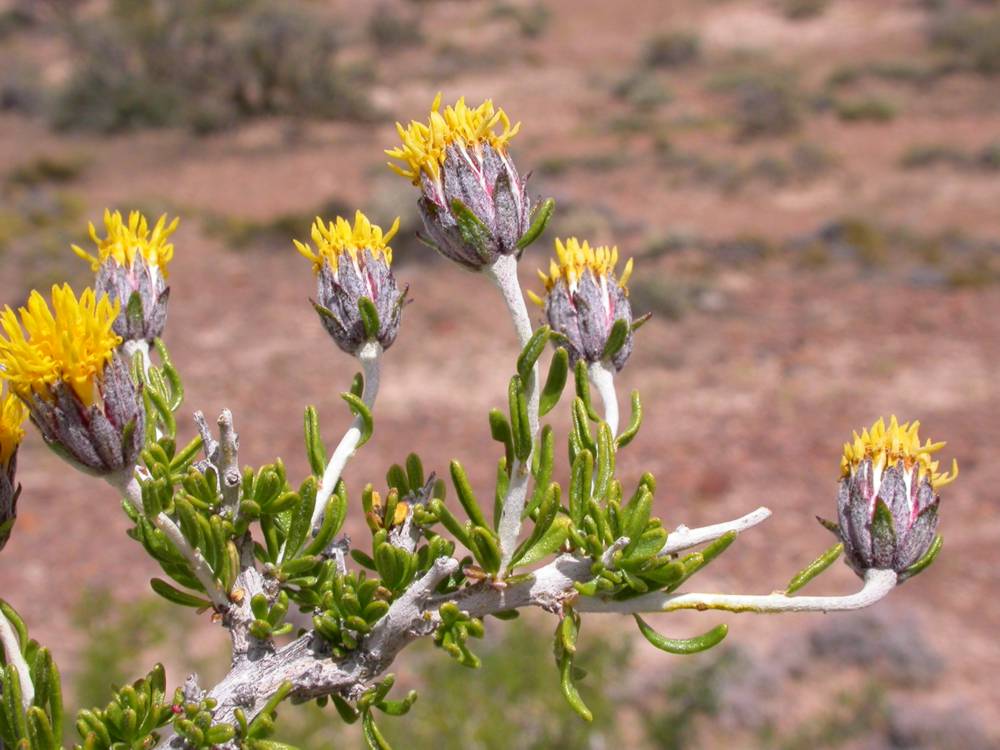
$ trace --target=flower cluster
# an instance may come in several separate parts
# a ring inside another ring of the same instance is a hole
[[[403,164],[388,164],[392,169],[421,188],[419,208],[430,242],[446,257],[474,271],[493,264],[500,256],[520,254],[519,242],[528,229],[529,203],[524,184],[507,152],[508,144],[518,131],[519,124],[512,126],[506,114],[489,100],[474,108],[466,105],[464,98],[441,111],[441,94],[435,98],[427,123],[413,121],[406,127],[396,123],[402,144],[385,152]]]
[[[892,415],[888,427],[882,418],[860,433],[854,432],[853,441],[845,444],[841,465],[841,479],[838,496],[838,524],[825,522],[843,541],[847,563],[860,574],[869,569],[893,569],[905,580],[909,571],[927,553],[934,541],[938,518],[939,497],[936,491],[955,480],[958,473],[957,461],[953,461],[950,473],[939,472],[939,462],[932,457],[946,443],[920,442],[918,421],[901,423]]]
[[[142,445],[144,415],[140,398],[126,366],[115,353],[122,339],[112,330],[120,306],[103,295],[99,300],[93,290],[88,288],[78,298],[68,285],[52,287],[51,307],[38,291],[32,292],[27,304],[16,313],[8,306],[0,315],[0,366],[11,390],[25,403],[35,424],[51,448],[80,467],[93,473],[106,474],[133,467]]]
[[[355,355],[367,341],[376,341],[385,349],[394,342],[398,332],[406,290],[400,292],[391,269],[392,251],[388,244],[399,228],[399,218],[385,234],[361,212],[357,210],[353,225],[341,216],[326,224],[318,217],[313,225],[311,235],[315,249],[295,239],[294,245],[302,255],[312,262],[317,279],[317,300],[314,305],[326,330],[343,351]]]
[[[530,298],[543,307],[551,329],[563,337],[561,342],[568,350],[571,361],[584,360],[589,363],[608,361],[619,371],[623,368],[633,348],[633,318],[626,285],[634,267],[631,258],[626,264],[620,279],[614,274],[619,252],[616,247],[592,247],[574,237],[563,241],[555,239],[556,258],[550,261],[549,273],[538,272],[547,292],[544,300],[533,294]],[[623,321],[626,333],[624,338],[613,352],[608,350],[612,329],[617,321]]]
[[[138,211],[130,212],[127,223],[121,213],[105,211],[103,219],[107,237],[100,238],[92,222],[89,226],[89,234],[97,247],[96,256],[75,245],[73,249],[76,254],[89,262],[97,275],[95,288],[98,294],[105,294],[120,304],[120,311],[114,323],[114,331],[126,341],[151,341],[162,335],[166,321],[169,289],[166,285],[167,267],[173,256],[173,245],[167,241],[179,225],[177,217],[167,225],[166,215],[161,216],[151,231],[146,218]]]

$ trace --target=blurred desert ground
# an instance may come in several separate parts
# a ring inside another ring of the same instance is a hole
[[[382,150],[396,144],[395,121],[423,117],[434,95],[492,98],[523,126],[511,150],[533,196],[557,199],[557,219],[520,263],[523,285],[538,290],[534,269],[548,263],[553,237],[577,234],[636,258],[633,307],[654,313],[618,383],[623,406],[632,387],[644,396],[645,428],[618,462],[626,487],[648,469],[659,477],[658,510],[668,527],[723,521],[766,503],[776,514],[700,575],[697,589],[762,592],[774,590],[832,542],[813,516],[832,516],[841,443],[881,414],[916,420],[962,467],[942,504],[944,551],[935,565],[868,614],[780,617],[685,615],[657,621],[670,634],[687,636],[725,620],[744,667],[707,699],[667,691],[673,676],[721,668],[717,653],[681,660],[635,642],[629,668],[610,666],[600,676],[626,716],[691,707],[704,721],[681,734],[633,721],[605,724],[585,742],[596,748],[616,737],[647,747],[994,747],[1000,740],[1000,712],[990,684],[1000,668],[995,632],[1000,621],[996,447],[1000,420],[1000,3],[947,0],[714,0],[220,3],[40,2],[0,2],[0,301],[12,305],[59,280],[86,285],[90,270],[69,251],[106,207],[179,215],[167,342],[187,384],[187,411],[235,412],[244,461],[255,465],[282,456],[295,478],[308,471],[301,443],[301,410],[315,403],[331,444],[349,421],[339,397],[356,368],[326,337],[309,305],[313,276],[290,242],[307,236],[311,217],[362,209],[384,226],[402,215],[396,273],[413,291],[400,337],[386,357],[374,437],[345,472],[353,496],[413,448],[440,473],[452,456],[464,460],[483,496],[491,496],[496,455],[485,413],[502,402],[517,345],[499,299],[486,280],[448,265],[417,242],[413,188],[386,168]],[[126,520],[106,486],[70,471],[31,434],[20,453],[21,516],[0,564],[0,590],[62,662],[70,686],[94,648],[78,625],[82,601],[93,622],[115,602],[146,602],[154,566],[125,535]],[[181,647],[175,639],[134,668],[163,657],[176,685],[193,662],[214,675],[225,666],[223,635],[202,614],[175,612],[170,624],[202,633]],[[582,636],[601,651],[633,636],[630,622],[590,619]],[[859,584],[840,564],[812,587],[845,594]],[[469,693],[490,701],[489,672],[461,676]],[[396,671],[419,683],[405,654]]]

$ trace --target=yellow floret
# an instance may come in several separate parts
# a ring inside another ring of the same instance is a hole
[[[313,263],[314,270],[318,275],[324,262],[328,262],[336,272],[341,257],[346,253],[356,264],[358,260],[358,253],[369,249],[375,258],[384,257],[386,263],[392,265],[392,249],[387,244],[398,231],[400,220],[398,216],[386,234],[379,226],[373,224],[359,209],[356,213],[353,227],[347,219],[340,217],[326,224],[318,216],[312,226],[311,237],[316,247],[315,251],[307,244],[293,239],[294,245],[301,254]]]
[[[39,292],[33,290],[26,305],[15,313],[8,305],[0,314],[0,367],[13,392],[27,398],[32,391],[44,397],[49,397],[49,386],[61,381],[71,386],[84,404],[91,405],[96,401],[95,380],[103,371],[122,339],[111,330],[120,306],[104,296],[98,301],[92,288],[85,289],[78,300],[69,285],[52,287],[52,309]]]
[[[167,277],[167,267],[173,256],[173,245],[167,241],[176,229],[180,218],[175,218],[170,224],[166,224],[166,214],[161,215],[150,234],[147,218],[138,211],[130,212],[127,224],[119,211],[111,212],[106,209],[103,218],[107,237],[100,238],[93,223],[88,224],[90,237],[97,246],[97,255],[92,255],[74,244],[72,248],[79,257],[90,262],[95,273],[110,257],[122,267],[131,267],[137,254],[142,256],[148,265],[159,268],[163,276]]]
[[[520,122],[512,126],[505,112],[501,109],[495,109],[492,100],[486,100],[478,107],[473,108],[466,105],[464,97],[460,98],[454,106],[449,106],[440,112],[441,96],[440,92],[433,102],[430,115],[427,123],[413,121],[405,128],[401,123],[397,123],[397,130],[402,142],[401,146],[385,151],[387,155],[402,162],[402,166],[390,162],[389,167],[419,185],[421,170],[434,180],[438,180],[448,145],[455,142],[465,146],[475,146],[482,143],[487,143],[499,152],[505,150],[508,142],[516,135],[520,127]]]
[[[539,270],[539,276],[548,291],[558,282],[563,279],[570,289],[575,289],[584,271],[590,269],[599,280],[608,278],[613,274],[618,258],[618,248],[603,246],[592,248],[586,240],[581,243],[577,238],[571,237],[563,241],[559,239],[555,240],[556,259],[550,261],[549,275]],[[633,260],[629,259],[618,282],[621,287],[625,288],[633,270]]]
[[[24,436],[23,424],[27,416],[27,410],[21,400],[13,393],[4,393],[0,390],[0,470],[8,467],[11,456],[17,448]]]
[[[875,469],[885,469],[893,467],[901,460],[908,471],[917,465],[919,479],[929,476],[932,487],[938,488],[954,481],[958,474],[958,465],[954,458],[950,473],[938,472],[939,461],[933,460],[932,455],[947,444],[943,442],[933,443],[929,440],[921,446],[919,435],[919,421],[899,423],[893,414],[887,428],[882,417],[868,429],[864,429],[860,435],[854,431],[853,442],[845,443],[841,466],[842,476],[849,477],[866,458],[871,458]]]

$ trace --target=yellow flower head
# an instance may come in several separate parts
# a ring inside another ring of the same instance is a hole
[[[901,460],[908,473],[916,466],[918,470],[918,482],[927,476],[933,488],[937,489],[954,481],[958,474],[958,465],[954,458],[950,473],[938,472],[939,461],[933,460],[932,455],[947,444],[943,442],[933,443],[928,439],[922,446],[918,434],[920,423],[916,421],[900,424],[893,414],[887,428],[882,417],[860,434],[854,431],[853,442],[845,443],[841,466],[842,476],[846,478],[852,475],[866,458],[871,458],[874,471],[878,473],[894,466]]]
[[[150,234],[147,219],[138,211],[130,211],[127,224],[119,211],[111,212],[106,209],[103,216],[107,237],[100,238],[93,223],[89,223],[89,235],[97,246],[97,255],[92,255],[74,244],[72,248],[79,257],[90,262],[95,273],[110,257],[121,267],[131,268],[138,253],[150,267],[157,267],[163,275],[167,277],[167,267],[173,256],[174,245],[167,241],[176,229],[180,220],[176,217],[168,226],[165,214],[160,217]]]
[[[8,466],[11,458],[24,436],[23,424],[27,416],[27,410],[21,400],[14,393],[4,393],[0,389],[0,471]]]
[[[398,231],[400,221],[398,217],[385,235],[380,227],[371,223],[359,209],[356,213],[353,227],[347,219],[340,217],[326,224],[318,216],[312,225],[311,237],[317,249],[312,249],[308,244],[293,240],[295,246],[302,255],[312,262],[314,271],[319,274],[324,262],[329,262],[334,271],[338,268],[341,257],[346,253],[356,265],[358,261],[358,254],[368,249],[376,259],[384,257],[387,266],[392,264],[392,249],[387,244]]]
[[[618,248],[603,246],[592,248],[586,240],[581,243],[577,238],[571,237],[563,241],[559,239],[555,240],[556,259],[550,261],[549,275],[539,270],[539,276],[548,292],[562,279],[572,292],[575,289],[584,272],[589,269],[599,281],[605,281],[614,271],[618,258]],[[631,275],[633,268],[633,260],[629,259],[617,284],[624,289]],[[529,292],[532,300],[542,305],[541,299]]]
[[[96,401],[95,380],[103,371],[122,339],[111,330],[120,307],[104,296],[98,301],[93,290],[87,287],[78,299],[68,284],[52,287],[52,309],[38,291],[32,291],[26,307],[19,308],[19,317],[8,305],[0,314],[0,367],[13,392],[26,398],[32,391],[44,397],[50,397],[49,387],[61,380],[71,386],[83,403],[89,406]]]
[[[448,145],[457,143],[465,147],[477,148],[481,143],[487,143],[499,152],[505,151],[507,144],[518,132],[520,123],[511,126],[509,119],[503,109],[495,109],[492,100],[487,100],[474,109],[466,105],[464,97],[460,98],[454,106],[448,106],[440,112],[441,96],[440,92],[433,102],[428,123],[413,121],[405,128],[401,123],[397,123],[397,130],[402,142],[401,146],[385,151],[387,155],[402,162],[402,166],[389,162],[390,168],[419,186],[421,170],[433,180],[438,181]]]

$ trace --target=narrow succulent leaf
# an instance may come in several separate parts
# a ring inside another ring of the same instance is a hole
[[[368,440],[371,436],[373,431],[373,418],[370,410],[360,397],[352,393],[342,393],[341,398],[347,403],[353,414],[361,420],[361,437],[356,448],[362,447]]]
[[[325,469],[327,452],[321,437],[317,410],[312,406],[308,406],[305,411],[304,423],[306,451],[312,473],[317,476],[322,476]]]
[[[416,453],[410,453],[407,457],[405,463],[407,477],[411,491],[417,491],[425,485],[424,469],[421,461],[419,457]]]
[[[943,538],[939,533],[935,538],[928,550],[918,561],[904,570],[900,574],[900,582],[917,575],[931,565],[939,553],[943,545]]]
[[[554,212],[555,206],[555,200],[549,197],[536,207],[530,226],[517,242],[516,246],[519,250],[523,250],[535,241],[544,231]]]
[[[582,524],[591,498],[593,466],[593,456],[589,451],[585,450],[579,453],[572,465],[569,498],[569,504],[570,518],[578,529]]]
[[[556,351],[550,363],[547,377],[539,398],[539,416],[545,416],[557,405],[565,386],[569,368],[569,357],[566,348],[560,347]]]
[[[598,427],[596,475],[593,496],[600,501],[605,500],[615,469],[615,452],[614,439],[608,424],[603,422]]]
[[[489,527],[476,498],[464,469],[457,460],[453,460],[450,465],[451,476],[460,502],[468,517],[475,526]]]
[[[201,609],[212,606],[211,601],[180,590],[160,578],[153,578],[150,582],[153,591],[169,601],[179,605]]]
[[[634,389],[631,394],[631,417],[628,427],[616,438],[616,444],[618,448],[623,448],[633,441],[637,435],[641,426],[643,414],[639,391]]]
[[[461,199],[456,198],[451,201],[452,212],[457,222],[463,242],[472,247],[484,262],[489,260],[489,246],[492,241],[492,236],[489,229]]]
[[[391,750],[391,747],[382,735],[375,722],[370,710],[363,713],[362,720],[363,735],[367,744],[368,750]]]
[[[550,329],[548,326],[540,326],[532,335],[518,357],[516,365],[517,372],[524,381],[528,380],[538,359],[545,347],[549,339]]]
[[[629,324],[624,318],[617,318],[613,324],[601,356],[602,360],[611,360],[621,349],[624,344],[631,329]]]
[[[513,437],[509,421],[505,415],[498,409],[492,409],[489,414],[490,429],[492,438],[504,445],[506,457],[507,466],[511,466],[513,461],[514,454]]]
[[[560,550],[566,542],[569,536],[572,523],[568,516],[559,515],[549,527],[545,534],[531,546],[526,549],[519,556],[515,555],[515,560],[512,564],[511,568],[530,566],[545,559],[550,555]]]
[[[791,595],[802,588],[832,565],[840,556],[844,548],[843,543],[838,543],[827,550],[799,572],[792,578],[785,590],[786,595]]]
[[[591,421],[600,422],[600,417],[592,404],[588,370],[586,361],[582,359],[577,361],[574,371],[576,394],[579,399],[581,399],[586,410],[586,415]]]
[[[635,613],[634,617],[641,633],[651,645],[663,651],[673,654],[684,655],[697,653],[711,648],[719,644],[726,636],[729,628],[724,624],[719,625],[701,636],[685,639],[674,639],[663,636],[645,622],[639,615]]]
[[[367,340],[375,340],[378,338],[381,326],[378,312],[374,303],[368,296],[361,296],[358,300],[358,307],[359,313]]]

